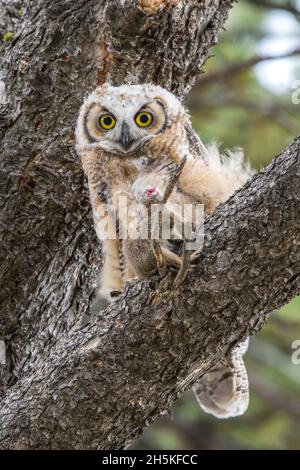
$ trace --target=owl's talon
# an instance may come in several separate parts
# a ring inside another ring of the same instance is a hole
[[[191,251],[186,248],[186,242],[187,241],[183,240],[182,255],[182,260],[180,268],[174,281],[174,287],[179,287],[184,281],[189,270],[190,266],[191,255]]]
[[[162,252],[160,244],[158,240],[153,239],[151,242],[152,248],[153,251],[156,259],[157,265],[158,270],[161,277],[165,277],[167,273],[167,264],[164,256]]]
[[[202,252],[203,247],[199,247],[201,248],[198,248],[191,253],[191,263],[197,263],[198,259],[200,256]],[[195,266],[195,264],[192,265]]]

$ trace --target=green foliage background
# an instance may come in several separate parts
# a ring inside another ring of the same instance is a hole
[[[232,64],[244,62],[256,54],[262,41],[276,41],[279,36],[294,39],[298,36],[300,46],[300,16],[276,9],[277,18],[281,13],[283,26],[287,15],[294,21],[296,32],[288,28],[283,32],[269,34],[266,21],[275,10],[255,5],[249,0],[235,4],[227,24],[227,31],[221,34],[219,44],[213,51],[214,55],[207,63],[205,74],[200,77],[189,99],[189,106],[195,127],[204,142],[215,140],[224,148],[242,147],[251,164],[258,170],[270,162],[272,158],[291,142],[292,138],[299,134],[300,105],[292,104],[291,97],[293,81],[300,78],[300,56],[296,54],[288,59],[288,65],[293,67],[290,86],[280,91],[266,88],[263,76],[258,78],[255,67],[245,69],[242,73],[220,74],[222,79],[200,82],[207,75],[226,70]],[[133,447],[148,449],[300,449],[300,365],[294,365],[291,360],[293,341],[300,339],[300,298],[295,298],[292,302],[273,315],[263,330],[251,340],[250,349],[245,359],[250,381],[250,405],[246,414],[240,418],[220,420],[206,414],[201,410],[190,391],[173,407],[173,418],[164,417],[147,429]],[[291,5],[300,10],[300,2],[284,2],[274,0],[274,4]],[[277,72],[279,81],[281,67],[288,66],[283,60]]]

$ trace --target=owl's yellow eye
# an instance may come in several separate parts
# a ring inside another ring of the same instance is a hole
[[[109,114],[102,114],[104,115],[100,116],[99,121],[100,126],[105,130],[110,130],[114,128],[116,124],[116,120],[113,115]]]
[[[140,127],[144,127],[142,128],[148,127],[152,124],[153,120],[153,116],[150,112],[144,111],[142,111],[136,115],[135,120],[136,124]]]

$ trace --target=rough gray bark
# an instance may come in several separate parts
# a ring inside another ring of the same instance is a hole
[[[1,148],[0,179],[1,242],[0,339],[6,340],[8,363],[1,376],[4,397],[0,404],[1,448],[113,448],[122,446],[139,434],[144,426],[169,407],[173,400],[222,353],[249,330],[261,323],[269,312],[299,292],[299,261],[297,216],[299,207],[296,190],[299,185],[299,141],[270,169],[230,203],[215,213],[206,224],[212,235],[198,266],[183,289],[175,292],[156,280],[132,285],[104,318],[99,318],[82,330],[78,330],[78,325],[89,306],[101,257],[93,230],[88,197],[80,163],[75,156],[73,133],[75,120],[83,95],[98,83],[110,78],[114,83],[151,81],[162,84],[182,97],[186,94],[204,61],[231,4],[230,0],[168,2],[155,0],[133,2],[117,0],[39,0],[26,2],[27,10],[20,30],[15,33],[1,59],[0,78],[5,84],[5,99],[0,102],[0,136]],[[277,216],[281,225],[275,225]]]
[[[13,33],[17,30],[18,26],[22,19],[24,13],[23,8],[24,0],[0,0],[0,46],[6,45],[4,39],[3,41],[4,35],[8,32]]]
[[[22,24],[2,53],[0,79],[5,86],[5,100],[0,100],[0,139],[1,145],[0,184],[1,235],[0,258],[1,265],[0,280],[0,339],[6,339],[8,367],[2,372],[2,382],[10,386],[22,375],[23,365],[30,363],[34,367],[35,358],[49,349],[59,336],[73,328],[89,306],[101,257],[93,230],[87,191],[81,167],[74,150],[74,129],[76,117],[84,95],[100,82],[109,79],[114,83],[150,81],[164,85],[184,97],[208,55],[209,48],[215,43],[217,31],[225,20],[232,0],[211,0],[204,2],[185,0],[172,7],[169,2],[154,0],[129,1],[113,0],[34,0],[23,2],[25,13]]]
[[[40,360],[38,372],[31,371],[19,381],[17,387],[12,387],[1,403],[0,420],[0,448],[90,448],[111,449],[123,447],[139,435],[144,427],[163,413],[168,413],[174,400],[238,341],[260,328],[271,312],[300,292],[300,233],[299,229],[300,137],[290,147],[225,204],[220,206],[206,221],[206,238],[204,250],[195,270],[190,273],[186,282],[179,290],[173,290],[168,279],[143,282],[134,281],[107,312],[79,331],[60,337],[48,356]]]

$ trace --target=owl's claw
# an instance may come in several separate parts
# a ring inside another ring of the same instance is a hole
[[[173,284],[175,288],[179,287],[183,283],[190,268],[191,252],[190,250],[186,249],[186,243],[184,239],[183,244],[182,255],[180,267],[176,276]],[[168,271],[168,266],[166,258],[163,253],[160,244],[158,240],[152,240],[152,247],[156,260],[159,273],[162,278],[166,276]]]
[[[178,287],[182,284],[185,279],[190,267],[191,257],[191,251],[186,248],[186,241],[184,238],[183,242],[182,253],[182,259],[180,268],[175,278],[174,283],[174,287]]]
[[[153,251],[156,259],[157,265],[158,270],[161,277],[165,277],[167,273],[167,263],[165,258],[162,252],[160,244],[158,240],[153,239],[151,242],[152,248]]]

